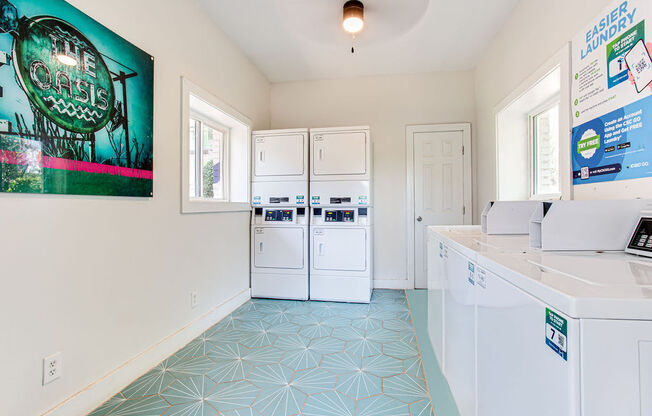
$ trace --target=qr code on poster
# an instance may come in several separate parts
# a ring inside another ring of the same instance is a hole
[[[589,168],[587,167],[582,167],[581,170],[580,175],[581,173],[581,179],[588,179],[589,177]]]
[[[634,65],[637,75],[642,73],[643,71],[647,69],[649,65],[647,61],[645,59],[641,59],[639,62]]]

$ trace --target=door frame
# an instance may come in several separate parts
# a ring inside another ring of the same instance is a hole
[[[415,235],[416,219],[415,206],[414,147],[414,134],[421,132],[444,132],[461,131],[463,135],[464,157],[463,155],[464,167],[464,204],[465,208],[464,219],[464,224],[468,225],[472,224],[473,218],[473,208],[472,193],[473,189],[472,172],[471,123],[467,122],[463,123],[430,124],[424,125],[406,125],[406,151],[407,181],[407,212],[406,219],[407,241],[407,263],[408,287],[415,288]]]

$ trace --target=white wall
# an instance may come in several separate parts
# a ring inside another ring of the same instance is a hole
[[[474,110],[473,72],[442,72],[438,73],[331,80],[280,83],[272,84],[271,93],[271,128],[330,127],[353,125],[370,125],[374,145],[375,241],[375,280],[403,280],[407,279],[406,234],[405,226],[406,204],[406,176],[405,125],[458,122],[473,122]]]
[[[154,198],[144,199],[0,194],[1,259],[2,263],[0,298],[0,396],[0,415],[35,415],[47,410],[132,357],[248,287],[249,213],[180,215],[180,77],[184,75],[252,119],[256,128],[269,128],[269,82],[204,14],[192,0],[113,0],[73,0],[73,4],[155,57]],[[41,358],[58,351],[63,352],[63,378],[45,387],[41,387]],[[199,308],[190,310],[190,290],[199,290]]]
[[[537,0],[522,0],[517,6],[508,20],[489,45],[475,70],[476,122],[476,133],[477,141],[476,154],[482,155],[477,162],[477,206],[483,206],[488,201],[496,198],[496,165],[495,107],[554,54],[579,31],[580,31],[613,0],[576,0],[572,1],[556,0],[543,1]],[[634,197],[639,195],[627,191],[629,180],[604,184],[604,191],[592,196],[602,198]],[[582,197],[575,186],[575,198]],[[647,192],[652,192],[652,188],[647,181]]]

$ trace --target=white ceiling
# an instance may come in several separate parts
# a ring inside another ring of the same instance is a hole
[[[350,53],[352,38],[341,27],[343,0],[197,0],[210,16],[236,44],[265,74],[271,82],[298,80],[343,78],[360,76],[472,69],[488,43],[508,17],[518,0],[363,0],[365,7],[365,29],[357,36],[355,54]]]

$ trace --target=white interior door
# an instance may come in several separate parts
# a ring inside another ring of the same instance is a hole
[[[320,270],[358,271],[362,271],[366,270],[366,255],[367,233],[365,229],[357,228],[317,228],[313,230],[313,243],[312,247],[314,268]]]
[[[367,135],[363,132],[358,132],[344,133],[324,133],[313,136],[313,172],[317,175],[358,175],[366,173],[366,145]]]
[[[254,266],[260,268],[271,268],[302,269],[304,266],[304,229],[300,227],[261,227],[254,230]]]
[[[433,225],[457,225],[464,224],[465,214],[465,158],[463,153],[464,143],[464,131],[460,130],[450,131],[422,131],[413,133],[414,149],[414,262],[415,288],[427,288],[427,238],[426,227]]]
[[[265,137],[256,137],[254,145],[254,152],[255,156],[254,167],[255,176],[299,176],[304,174],[304,136],[300,134],[294,134],[292,135],[277,135]]]

